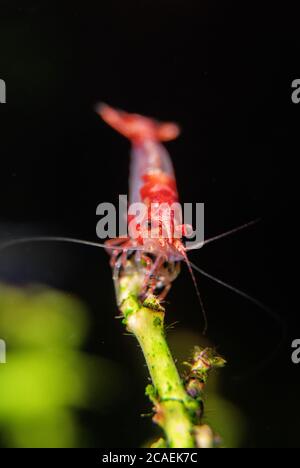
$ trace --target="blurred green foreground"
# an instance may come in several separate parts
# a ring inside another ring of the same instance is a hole
[[[83,353],[80,349],[85,340],[88,329],[88,315],[82,304],[72,296],[45,287],[33,287],[21,289],[0,285],[0,338],[6,342],[6,364],[0,364],[0,445],[7,447],[72,447],[85,445],[84,438],[78,423],[78,410],[87,409],[94,404],[92,396],[97,394],[97,408],[115,397],[114,384],[118,378],[114,363]]]

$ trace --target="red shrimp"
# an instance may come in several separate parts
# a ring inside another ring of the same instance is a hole
[[[172,264],[178,261],[185,260],[188,265],[193,276],[182,239],[191,226],[179,224],[178,217],[174,211],[174,206],[178,206],[178,194],[173,166],[169,154],[161,142],[169,141],[177,137],[181,131],[175,123],[161,123],[149,118],[136,114],[130,114],[126,112],[114,109],[106,104],[101,104],[97,110],[105,122],[130,140],[132,145],[131,154],[130,185],[130,206],[134,203],[143,203],[145,207],[144,215],[140,220],[129,213],[127,222],[131,225],[128,239],[121,238],[106,241],[108,246],[120,246],[124,249],[123,260],[126,260],[126,251],[138,249],[136,255],[146,261],[148,272],[145,279],[145,283],[151,278],[160,277],[159,273],[162,266],[165,262]],[[115,265],[119,252],[115,251],[112,257],[112,264]],[[137,234],[133,238],[130,234],[132,230]],[[139,254],[142,248],[144,254]],[[165,283],[169,282],[165,278]],[[169,288],[168,284],[164,285]]]

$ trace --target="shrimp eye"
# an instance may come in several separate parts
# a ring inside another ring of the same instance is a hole
[[[155,288],[154,291],[154,295],[159,295],[164,291],[165,287],[166,286],[162,283],[158,283]]]
[[[147,252],[146,255],[149,259],[150,257],[150,261],[151,259],[153,263],[156,259],[156,256],[153,254],[149,252]]]

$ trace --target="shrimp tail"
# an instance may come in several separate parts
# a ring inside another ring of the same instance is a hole
[[[101,116],[104,121],[121,134],[127,138],[133,143],[137,144],[146,140],[159,141],[169,141],[174,139],[180,134],[180,129],[177,124],[170,122],[163,123],[147,117],[137,114],[133,114],[117,109],[115,109],[108,105],[103,103],[99,103],[96,108],[96,112]]]

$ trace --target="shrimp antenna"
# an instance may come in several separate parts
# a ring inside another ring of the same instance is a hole
[[[281,347],[286,338],[287,332],[287,327],[285,322],[276,312],[266,305],[252,296],[245,292],[235,287],[212,275],[201,269],[191,262],[190,262],[190,267],[197,271],[204,276],[208,278],[218,284],[232,291],[255,305],[266,312],[280,327],[281,331],[281,337],[278,344],[275,348],[273,352],[262,361],[261,364],[256,367],[256,369],[265,367],[266,364],[272,360],[277,353]],[[247,375],[251,375],[248,372]]]
[[[205,245],[209,244],[209,243],[217,241],[225,237],[229,236],[242,230],[258,223],[261,219],[262,218],[258,218],[256,219],[251,221],[228,231],[226,231],[216,236],[209,238],[190,247],[191,248],[187,247],[186,250],[194,250],[199,249]]]
[[[122,251],[127,250],[137,250],[136,248],[132,249],[119,246],[108,246],[104,244],[84,240],[80,239],[66,237],[48,236],[35,236],[33,237],[26,237],[14,239],[0,244],[0,250],[6,249],[6,248],[20,244],[26,243],[37,242],[65,242],[85,245],[95,247],[111,250],[117,250]]]
[[[255,298],[247,293],[233,286],[214,276],[208,273],[194,264],[194,263],[190,262],[191,268],[192,268],[197,271],[204,276],[210,279],[220,285],[234,292],[247,300],[251,302],[260,308],[265,311],[271,316],[279,323],[279,321],[282,325],[282,322],[279,316],[271,309],[260,301]]]
[[[204,321],[204,325],[203,334],[204,336],[206,333],[208,328],[208,324],[207,315],[205,310],[204,305],[200,292],[197,282],[197,281],[192,268],[193,264],[190,261],[184,249],[182,249],[181,252],[184,258],[184,260],[188,268],[195,288],[198,299],[202,312]]]

